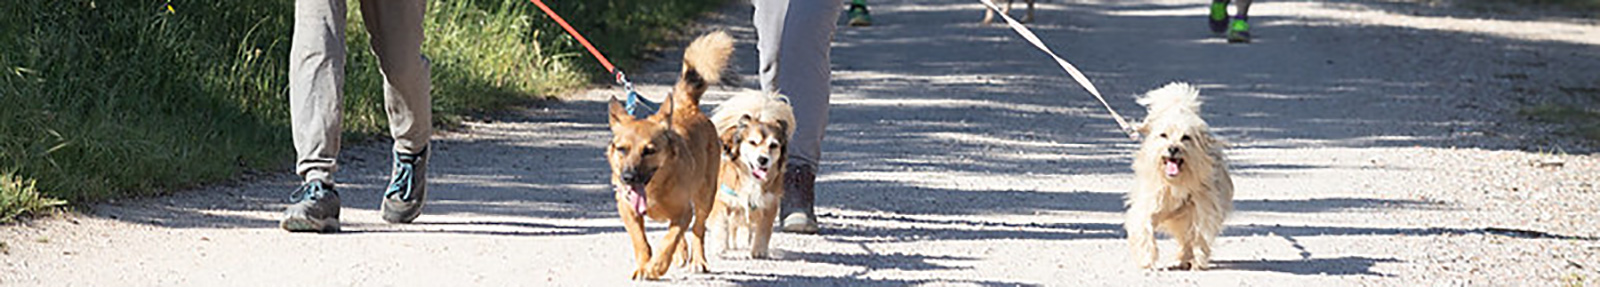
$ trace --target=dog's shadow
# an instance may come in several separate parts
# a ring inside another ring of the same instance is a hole
[[[1390,277],[1394,275],[1373,271],[1372,268],[1379,263],[1393,263],[1402,261],[1394,258],[1378,258],[1358,256],[1346,256],[1334,258],[1310,258],[1286,260],[1220,260],[1212,262],[1211,270],[1229,270],[1274,272],[1301,275],[1365,275],[1385,277]]]
[[[979,260],[973,257],[916,254],[899,252],[881,253],[868,250],[864,253],[819,252],[807,251],[772,249],[770,258],[764,259],[753,259],[748,256],[748,250],[737,250],[733,253],[719,254],[726,260],[766,260],[816,263],[845,266],[860,267],[861,269],[848,274],[830,275],[808,275],[758,272],[747,270],[719,270],[712,277],[741,286],[908,286],[935,283],[956,283],[979,286],[1039,286],[1032,283],[989,280],[940,278],[934,279],[890,279],[865,277],[870,272],[884,270],[929,271],[946,270],[972,270],[971,266],[960,266],[958,262]],[[941,264],[936,262],[952,262],[952,265]]]

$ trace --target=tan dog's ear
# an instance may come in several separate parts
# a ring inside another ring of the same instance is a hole
[[[738,127],[730,127],[722,131],[721,136],[723,155],[726,159],[735,159],[738,155],[738,144],[742,139],[742,130]]]
[[[782,145],[786,145],[792,136],[792,133],[789,126],[789,123],[785,121],[775,121],[778,126],[778,134],[781,135],[783,140],[781,142]]]
[[[628,114],[626,110],[618,99],[613,96],[609,101],[608,105],[609,113],[609,122],[611,126],[616,126],[623,122],[635,119],[632,115]]]
[[[737,129],[741,131],[749,127],[753,119],[750,115],[746,114],[742,115],[737,124]]]
[[[1145,136],[1143,137],[1148,137],[1150,132],[1151,128],[1148,122],[1141,122],[1139,123],[1135,123],[1133,127],[1134,131],[1139,134]]]

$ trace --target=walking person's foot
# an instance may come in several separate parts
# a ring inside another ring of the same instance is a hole
[[[1229,18],[1227,12],[1228,1],[1213,1],[1210,7],[1210,11],[1208,17],[1208,22],[1210,30],[1214,33],[1223,33],[1227,31],[1229,22]]]
[[[807,166],[789,166],[786,171],[784,187],[785,191],[780,210],[781,217],[780,230],[789,233],[816,234],[819,230],[814,211],[814,198],[815,168]]]
[[[1229,43],[1249,43],[1251,40],[1251,36],[1249,31],[1250,26],[1246,20],[1242,18],[1236,18],[1230,23],[1227,35],[1227,39]]]
[[[870,14],[864,1],[857,0],[852,2],[849,6],[847,13],[848,15],[848,25],[853,26],[870,26],[872,22]]]
[[[299,186],[290,196],[292,204],[286,208],[285,217],[280,223],[280,228],[293,232],[339,232],[339,217],[341,205],[340,198],[333,185],[316,180],[310,180]]]
[[[410,223],[420,215],[427,192],[426,177],[428,158],[428,149],[424,148],[422,152],[415,154],[407,154],[395,152],[395,160],[390,182],[385,190],[381,207],[382,220],[392,223]]]

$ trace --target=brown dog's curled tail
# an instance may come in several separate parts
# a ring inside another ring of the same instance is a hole
[[[672,100],[682,105],[674,108],[698,108],[701,97],[709,86],[720,82],[722,73],[727,65],[732,54],[734,41],[732,37],[723,31],[717,31],[702,36],[693,41],[685,50],[684,57],[682,75],[676,85]]]

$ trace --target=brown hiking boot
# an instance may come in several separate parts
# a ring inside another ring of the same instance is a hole
[[[785,192],[783,197],[780,212],[781,216],[780,230],[789,233],[816,234],[819,230],[814,211],[815,167],[798,165],[788,167],[785,175],[784,184]]]

